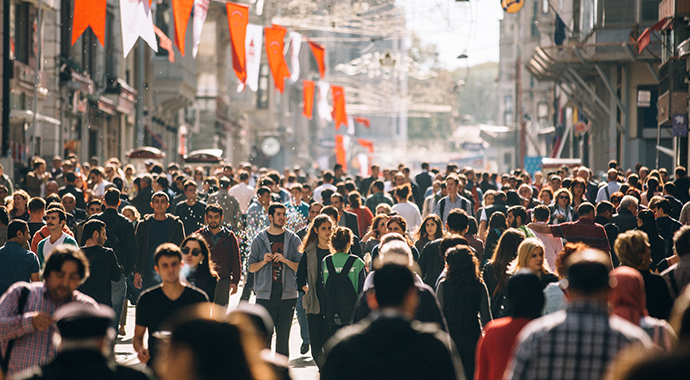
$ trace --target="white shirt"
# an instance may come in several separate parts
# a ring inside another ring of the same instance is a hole
[[[323,202],[321,194],[324,190],[328,189],[333,190],[335,193],[337,190],[336,186],[330,183],[325,183],[320,186],[317,187],[313,192],[313,200],[317,202]]]
[[[108,181],[104,180],[102,180],[99,184],[94,186],[93,193],[95,197],[103,197],[105,193],[105,188],[109,183]]]
[[[240,183],[232,187],[229,191],[228,191],[230,195],[234,196],[238,201],[240,208],[242,214],[246,214],[250,203],[254,195],[254,188],[244,183]]]
[[[407,224],[407,232],[411,234],[414,233],[422,222],[421,215],[417,206],[412,203],[407,202],[403,203],[398,203],[392,207],[392,211],[394,211],[404,218]]]
[[[596,199],[596,202],[607,201],[609,200],[612,194],[620,189],[621,184],[615,181],[610,181],[605,187],[603,186],[599,188]],[[606,190],[608,187],[608,195],[607,197]]]
[[[555,271],[555,261],[558,253],[563,250],[563,243],[561,238],[555,237],[549,233],[543,234],[544,233],[539,233],[530,229],[539,240],[544,244],[545,250],[544,254],[544,258],[548,264],[551,271]],[[534,223],[541,224],[547,224],[544,222],[536,222]]]
[[[47,262],[48,259],[54,250],[56,246],[63,244],[64,241],[67,235],[64,231],[59,239],[53,244],[50,240],[50,236],[48,236],[46,241],[43,246],[43,250],[44,262]]]

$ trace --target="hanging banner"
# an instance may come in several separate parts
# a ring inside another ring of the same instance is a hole
[[[328,94],[330,89],[330,85],[325,82],[318,82],[317,85],[318,90],[317,95],[317,107],[318,113],[320,118],[328,122],[332,121],[331,110],[328,103]]]
[[[315,87],[315,82],[307,80],[303,80],[303,100],[304,102],[303,115],[307,118],[311,120],[313,117],[313,107]]]
[[[284,45],[284,38],[287,32],[287,30],[283,27],[274,25],[273,27],[265,27],[266,48],[268,57],[268,60],[274,80],[276,86],[282,95],[284,90],[285,78],[290,76],[290,73],[285,62],[283,53]]]
[[[139,37],[147,43],[151,49],[157,52],[158,48],[149,1],[147,0],[120,0],[120,4],[121,20],[131,20],[131,22],[121,22],[123,45],[123,49],[124,57],[127,57],[129,53],[135,44]]]
[[[361,138],[359,138],[358,141],[359,145],[367,149],[369,153],[373,153],[374,149],[374,143],[373,141]]]
[[[320,75],[321,79],[324,79],[326,70],[325,61],[325,46],[319,44],[311,41],[309,41],[310,48],[316,60]]]
[[[210,0],[194,0],[193,27],[193,57],[196,58],[199,44],[200,44],[203,25],[207,16],[210,3]]]
[[[343,135],[335,135],[336,162],[342,166],[344,172],[347,172],[347,168],[346,151],[344,137]]]
[[[371,171],[369,161],[369,157],[367,154],[363,153],[359,153],[358,155],[357,153],[357,161],[359,165],[359,175],[363,177],[363,178],[371,175]]]
[[[263,27],[259,25],[248,24],[246,28],[245,45],[245,62],[246,82],[238,84],[238,92],[241,92],[244,88],[246,84],[252,91],[256,92],[258,88],[259,75],[261,62],[261,55],[263,40]]]
[[[228,17],[228,22],[230,33],[231,44],[233,55],[233,68],[240,82],[245,83],[247,78],[246,69],[246,62],[245,45],[248,20],[248,6],[231,3],[227,3],[226,5]]]
[[[300,69],[299,59],[299,55],[302,39],[302,34],[295,32],[289,32],[290,43],[291,53],[291,80],[296,81],[299,79]]]
[[[192,9],[194,6],[194,0],[172,0],[172,5],[174,17],[175,31],[175,44],[178,48],[183,56],[185,55],[185,39],[188,22],[191,14]]]
[[[346,127],[348,126],[347,115],[345,105],[345,96],[344,89],[340,86],[331,86],[332,88],[333,100],[334,104],[332,114],[333,118],[335,122],[335,127],[337,131],[343,123]]]
[[[175,63],[175,54],[172,41],[168,37],[164,32],[154,25],[154,32],[158,37],[160,41],[160,48],[162,48],[168,52],[168,58],[170,63]]]
[[[74,0],[74,10],[72,32],[72,46],[76,42],[79,37],[85,32],[88,27],[91,27],[93,33],[98,39],[102,46],[104,46],[105,33],[106,15],[107,0]]]
[[[354,117],[354,121],[360,124],[362,124],[366,126],[366,128],[370,128],[370,121],[368,118],[362,117]]]

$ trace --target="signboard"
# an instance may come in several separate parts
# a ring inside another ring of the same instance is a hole
[[[474,151],[482,151],[484,148],[483,144],[481,143],[467,142],[463,142],[462,147],[463,150]]]
[[[647,108],[651,106],[651,91],[647,90],[638,90],[637,99],[637,106]]]
[[[578,121],[574,126],[574,134],[579,137],[583,135],[587,132],[589,128],[588,124],[582,121]]]
[[[684,137],[688,135],[688,114],[674,114],[672,118],[672,133],[674,137]]]

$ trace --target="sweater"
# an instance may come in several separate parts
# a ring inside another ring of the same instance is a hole
[[[265,265],[254,274],[254,288],[257,299],[270,300],[272,285],[272,272],[271,265]],[[266,228],[254,238],[251,244],[250,254],[247,260],[248,267],[263,260],[265,254],[271,252],[271,246]],[[284,230],[284,242],[282,255],[288,260],[299,263],[302,255],[298,248],[301,243],[297,235],[288,230]],[[296,299],[298,296],[296,280],[296,273],[287,265],[283,263],[282,280],[283,290],[281,300]]]

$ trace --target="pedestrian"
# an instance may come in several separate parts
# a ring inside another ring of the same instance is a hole
[[[374,216],[372,212],[366,207],[362,203],[362,198],[359,192],[355,191],[351,191],[348,196],[349,204],[347,210],[353,213],[357,216],[358,222],[359,232],[363,235],[368,231],[373,221]]]
[[[362,253],[365,257],[368,253],[371,259],[371,253],[374,247],[380,244],[382,237],[387,234],[387,224],[389,217],[387,214],[380,214],[375,216],[369,229],[367,233],[362,240]]]
[[[210,301],[212,300],[216,291],[219,278],[216,268],[217,267],[211,256],[209,247],[203,237],[196,233],[186,237],[181,244],[180,249],[182,253],[183,261],[182,274],[187,283],[202,291],[206,294]]]
[[[528,238],[535,238],[534,232],[532,232],[526,225],[528,218],[527,213],[525,207],[519,205],[510,207],[507,211],[507,218],[508,227],[515,228],[521,231]]]
[[[616,316],[609,317],[607,304],[611,286],[609,281],[610,261],[606,254],[597,250],[590,249],[574,254],[569,258],[568,281],[568,291],[570,302],[566,309],[539,319],[524,328],[516,342],[511,363],[505,375],[504,379],[556,379],[601,378],[608,366],[617,354],[632,343],[640,342],[647,347],[651,347],[651,340],[643,330]],[[561,348],[554,342],[561,342],[565,339],[572,339],[573,343]]]
[[[637,215],[637,230],[644,232],[647,236],[650,245],[652,262],[649,268],[653,271],[657,269],[660,265],[662,266],[661,271],[667,267],[666,258],[666,243],[663,237],[660,236],[658,230],[654,212],[650,210],[640,210]]]
[[[485,240],[485,253],[483,262],[481,267],[492,257],[499,240],[503,233],[507,228],[507,222],[505,214],[501,212],[495,212],[491,217],[488,227]]]
[[[10,218],[13,220],[18,219],[29,222],[30,215],[28,212],[27,206],[30,197],[26,191],[20,189],[14,192],[12,200],[12,204],[9,211]]]
[[[227,226],[234,230],[239,230],[242,226],[242,214],[239,203],[237,198],[229,193],[231,181],[228,177],[221,177],[219,181],[220,187],[218,191],[213,193],[208,197],[207,204],[218,204],[223,210],[223,225]]]
[[[103,247],[106,240],[106,226],[104,222],[96,219],[92,219],[87,222],[84,227],[84,235],[87,242],[81,248],[89,263],[90,275],[88,279],[78,288],[79,291],[91,297],[99,303],[111,307],[113,306],[113,301],[112,283],[120,281],[122,277],[123,270],[117,259],[116,255],[111,248]]]
[[[394,202],[392,198],[384,191],[385,187],[383,180],[377,179],[371,185],[369,191],[371,195],[367,199],[365,203],[366,207],[374,214],[378,214],[377,209],[380,204],[385,204],[389,206],[393,206]]]
[[[167,193],[159,192],[153,194],[150,199],[150,205],[154,211],[153,214],[146,215],[138,224],[135,233],[138,248],[137,252],[138,256],[133,265],[134,281],[135,287],[140,288],[144,290],[161,283],[160,277],[155,269],[155,253],[158,247],[164,243],[180,244],[184,238],[184,225],[177,217],[166,213],[169,201]]]
[[[475,371],[475,352],[478,340],[482,334],[482,327],[492,320],[488,291],[479,271],[479,261],[469,246],[458,245],[446,250],[446,277],[440,281],[436,290],[438,299],[447,321],[450,335],[458,350],[464,366],[465,374],[468,379],[473,379]]]
[[[233,186],[229,189],[228,193],[233,196],[237,199],[239,204],[240,210],[243,215],[247,213],[247,210],[250,204],[255,192],[253,187],[249,186],[250,174],[244,170],[239,170],[237,174],[240,182]]]
[[[419,252],[423,252],[424,247],[429,243],[442,237],[444,229],[440,218],[436,214],[431,214],[425,218],[414,233],[415,240],[414,244]]]
[[[170,316],[186,307],[199,303],[208,302],[206,295],[201,291],[193,287],[185,285],[180,279],[180,273],[182,262],[182,253],[176,244],[164,243],[157,247],[154,256],[154,268],[162,280],[161,284],[147,290],[142,293],[136,305],[136,323],[134,335],[131,342],[140,362],[152,367],[157,357],[162,339],[168,335],[163,324]],[[144,346],[144,335],[148,330],[148,340],[147,347]]]
[[[299,249],[300,240],[294,233],[284,228],[285,224],[286,208],[283,204],[273,203],[269,206],[268,213],[270,226],[259,233],[252,242],[248,263],[250,272],[255,273],[254,280],[254,289],[256,293],[257,303],[265,307],[270,313],[274,323],[276,332],[276,352],[289,357],[289,338],[296,300],[298,296],[295,276],[301,256]]]
[[[521,271],[512,276],[508,282],[506,290],[506,303],[508,312],[506,317],[495,319],[484,326],[484,334],[479,339],[476,350],[475,380],[503,379],[504,373],[510,360],[513,346],[524,326],[531,321],[540,317],[544,303],[544,296],[541,290],[540,281],[534,273],[527,271]]]
[[[413,234],[422,223],[421,214],[417,205],[407,201],[411,194],[411,188],[408,184],[396,187],[394,194],[397,203],[392,207],[392,211],[397,213],[404,218],[407,223],[407,234]]]
[[[322,184],[314,189],[313,194],[313,200],[317,202],[323,202],[322,192],[327,189],[331,190],[334,192],[338,189],[333,185],[334,180],[334,176],[333,172],[329,171],[324,171],[322,178]]]
[[[514,260],[517,255],[517,251],[519,246],[526,237],[521,231],[511,228],[505,231],[501,236],[491,258],[484,267],[482,275],[490,295],[492,317],[497,318],[506,316],[505,303],[505,291],[510,275],[508,271],[510,263]]]
[[[418,293],[412,272],[406,266],[390,263],[378,269],[373,279],[375,292],[367,294],[367,301],[377,312],[369,318],[349,328],[341,330],[328,344],[326,350],[326,358],[321,375],[322,380],[347,379],[360,379],[364,380],[389,378],[400,379],[465,379],[462,363],[456,353],[449,346],[449,337],[436,326],[412,324],[410,320],[415,314],[418,301]],[[352,358],[357,358],[357,365],[353,365]]]
[[[0,297],[15,283],[22,281],[26,282],[33,281],[40,281],[40,265],[36,254],[24,248],[27,244],[30,235],[26,222],[19,220],[12,220],[7,227],[7,242],[0,249]]]
[[[338,219],[338,225],[346,227],[350,229],[358,238],[361,236],[359,230],[359,223],[357,215],[351,212],[345,210],[345,197],[341,194],[336,192],[332,194],[330,198],[331,202],[331,206],[335,207],[338,211],[339,214]]]
[[[46,202],[42,198],[34,197],[29,201],[28,206],[30,217],[29,221],[27,223],[29,228],[29,232],[31,236],[32,236],[47,224],[44,222]]]
[[[214,293],[208,295],[213,302],[225,308],[228,304],[230,295],[237,293],[239,283],[241,276],[241,266],[238,240],[233,231],[223,225],[224,215],[224,209],[217,204],[210,204],[206,206],[205,215],[206,226],[197,232],[205,241],[210,251],[210,259],[214,263],[219,279]]]
[[[56,356],[56,348],[53,344],[53,336],[55,331],[54,314],[58,307],[71,302],[87,304],[97,307],[96,301],[76,290],[89,275],[88,262],[83,253],[76,247],[69,245],[60,245],[47,260],[43,272],[43,282],[33,282],[29,284],[21,282],[13,284],[0,300],[0,340],[4,357],[8,364],[4,370],[8,380],[14,380],[22,372],[42,366]],[[8,353],[8,347],[12,343],[12,348]]]
[[[321,367],[323,360],[323,346],[331,335],[330,327],[325,318],[325,307],[321,305],[325,300],[325,290],[323,280],[323,259],[330,254],[333,221],[328,215],[319,215],[314,218],[309,227],[307,234],[303,240],[300,249],[302,253],[296,276],[297,285],[304,293],[302,298],[307,320],[312,356],[317,365]]]
[[[197,200],[197,187],[195,181],[189,180],[184,183],[184,190],[187,197],[186,201],[178,204],[175,211],[175,215],[180,219],[184,226],[185,237],[203,228],[206,203]]]
[[[466,211],[468,215],[474,215],[474,212],[471,201],[461,195],[462,190],[459,178],[454,174],[447,176],[445,181],[447,187],[448,195],[437,202],[434,213],[440,217],[445,224],[449,213],[452,209],[459,208]]]
[[[42,266],[46,262],[56,247],[63,244],[73,245],[78,247],[76,240],[70,235],[63,231],[66,221],[65,213],[62,209],[55,207],[47,210],[46,215],[46,226],[50,234],[38,243],[37,249],[36,253]]]
[[[151,205],[151,200],[154,193],[152,187],[153,177],[147,173],[137,178],[138,179],[133,182],[135,186],[139,186],[138,187],[138,191],[136,197],[132,199],[131,204],[138,210],[142,217],[148,214],[152,214],[154,211]],[[137,184],[137,180],[139,180],[138,185]]]
[[[447,220],[445,224],[447,235],[436,239],[426,244],[421,252],[418,262],[420,269],[419,273],[424,282],[434,289],[441,273],[444,269],[446,265],[445,260],[445,255],[447,249],[458,244],[449,245],[449,241],[458,237],[462,237],[468,228],[468,217],[464,210],[456,209],[449,213]],[[442,244],[445,247],[441,248]],[[467,240],[463,237],[462,239]]]
[[[513,274],[524,269],[529,270],[536,274],[539,278],[542,286],[542,291],[550,283],[558,281],[558,277],[550,271],[552,270],[545,261],[544,256],[545,249],[543,244],[536,238],[527,238],[520,243],[517,252],[517,259],[513,270]]]

